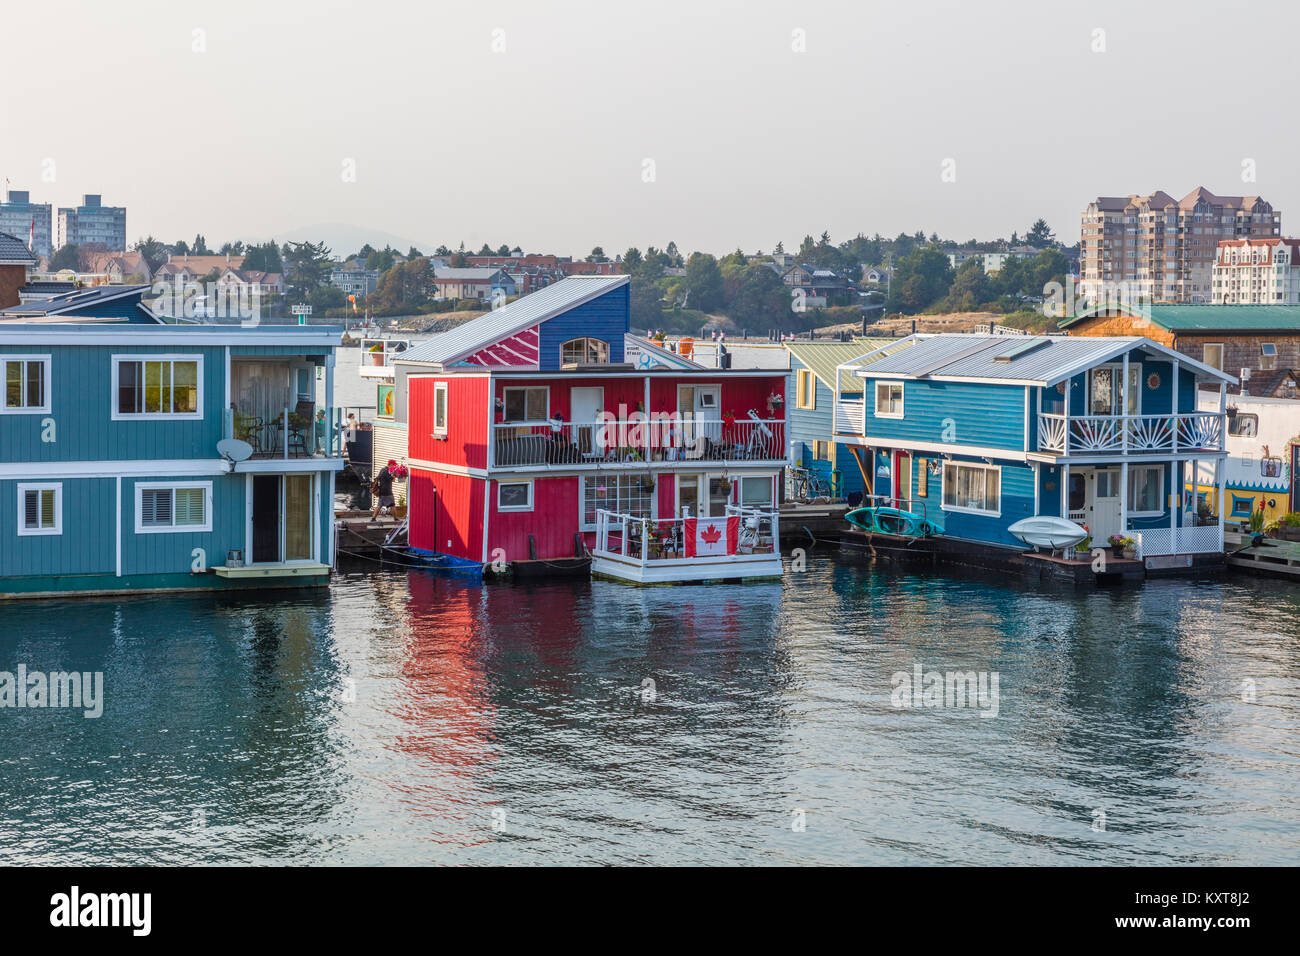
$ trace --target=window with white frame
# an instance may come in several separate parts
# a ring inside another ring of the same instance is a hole
[[[498,496],[497,511],[506,512],[512,511],[519,512],[533,510],[533,482],[501,482],[497,484]]]
[[[510,387],[503,389],[504,417],[505,422],[545,422],[549,416],[549,387]]]
[[[601,509],[620,514],[638,517],[653,517],[654,483],[643,475],[605,475],[585,476],[583,484],[582,521],[584,530],[594,530],[596,522],[596,512]]]
[[[610,360],[609,355],[609,344],[602,339],[591,337],[584,337],[571,340],[561,344],[561,365],[608,364]]]
[[[20,483],[17,487],[17,533],[24,536],[31,535],[61,535],[61,483]]]
[[[1163,485],[1164,465],[1129,465],[1128,512],[1129,516],[1156,516],[1163,514]]]
[[[1267,342],[1260,345],[1261,355],[1259,368],[1262,370],[1272,370],[1276,369],[1277,355],[1276,343]]]
[[[806,369],[798,369],[796,376],[796,404],[799,409],[814,409],[816,400],[815,383],[815,378],[812,372]]]
[[[875,386],[875,417],[903,418],[903,384],[899,382],[877,382]]]
[[[1222,343],[1208,343],[1203,346],[1203,363],[1215,369],[1222,371],[1223,367],[1223,353],[1224,347]]]
[[[202,417],[202,355],[140,355],[134,356],[114,355],[113,360],[113,396],[112,419],[198,419]]]
[[[766,509],[772,507],[772,480],[769,476],[741,477],[740,504],[748,508],[757,508]]]
[[[434,386],[434,422],[433,433],[435,437],[445,437],[448,433],[447,419],[448,415],[448,384],[444,382],[437,382]]]
[[[204,532],[211,530],[211,482],[176,483],[140,482],[135,485],[136,518],[135,529],[137,533]]]
[[[19,414],[49,413],[50,409],[50,371],[51,359],[49,355],[0,355],[0,365],[4,386],[4,399],[0,413]]]
[[[972,463],[944,462],[942,481],[942,502],[944,510],[996,516],[1000,514],[1000,467]]]

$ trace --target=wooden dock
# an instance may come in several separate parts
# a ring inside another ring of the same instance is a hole
[[[382,559],[389,548],[405,548],[408,542],[404,529],[391,541],[388,540],[402,523],[384,515],[376,521],[371,521],[369,512],[335,511],[335,522],[338,529],[337,538],[337,549],[340,556],[364,559]]]
[[[1234,547],[1229,545],[1228,563],[1230,567],[1266,575],[1300,580],[1300,542],[1269,538],[1264,538],[1258,546],[1250,543],[1250,536],[1240,536],[1240,542]]]

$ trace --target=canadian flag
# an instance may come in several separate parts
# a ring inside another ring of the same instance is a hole
[[[739,516],[732,516],[721,519],[689,518],[684,521],[686,557],[717,556],[735,554],[737,550],[740,522]]]

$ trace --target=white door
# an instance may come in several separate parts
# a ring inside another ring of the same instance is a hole
[[[1100,468],[1094,470],[1089,479],[1090,502],[1089,525],[1094,546],[1107,547],[1109,535],[1121,533],[1120,520],[1120,468]]]
[[[696,387],[694,391],[695,417],[698,423],[698,434],[715,442],[720,441],[722,436],[720,401],[720,389],[716,387]]]
[[[601,428],[596,424],[603,409],[603,387],[572,387],[570,391],[570,410],[575,439],[581,452],[585,454],[598,455],[604,452],[601,440]]]

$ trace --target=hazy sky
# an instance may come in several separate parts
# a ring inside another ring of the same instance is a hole
[[[858,232],[934,231],[958,240],[1020,233],[1040,214],[1066,239],[1078,240],[1078,214],[1094,196],[1164,189],[1179,197],[1199,184],[1219,193],[1260,193],[1283,212],[1283,233],[1300,232],[1291,41],[1300,19],[1292,2],[1106,2],[722,2],[365,2],[274,0],[71,2],[5,3],[4,83],[0,83],[0,177],[42,201],[74,206],[87,191],[128,207],[128,238],[267,238],[319,223],[349,223],[427,243],[508,244],[569,255],[676,241],[683,250],[767,249],[827,230],[837,242]],[[1254,160],[1256,182],[1242,182],[1242,160]],[[946,158],[955,161],[955,183],[941,180]]]

